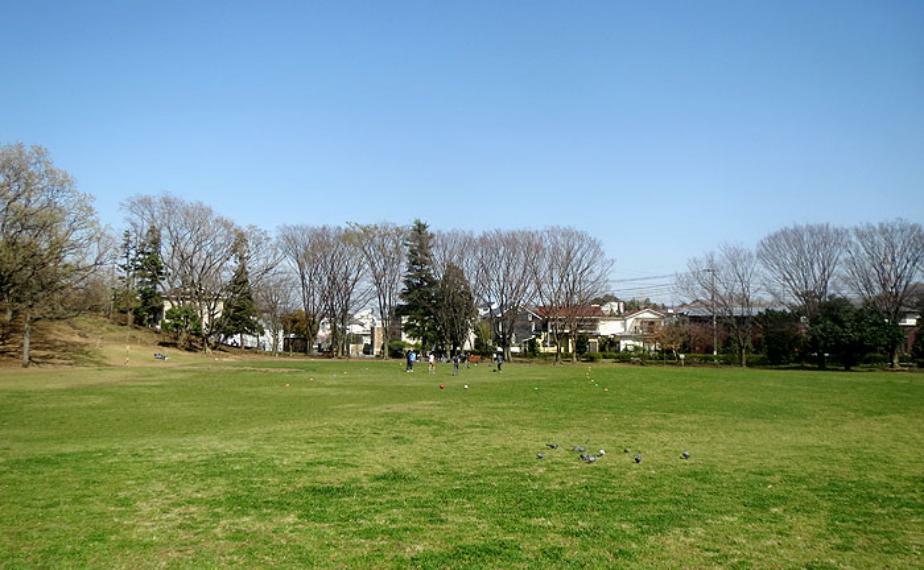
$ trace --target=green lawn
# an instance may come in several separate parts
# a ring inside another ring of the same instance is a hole
[[[511,365],[500,375],[483,366],[452,378],[446,365],[432,378],[422,369],[408,376],[401,363],[280,361],[151,367],[0,372],[0,567],[297,566],[334,567],[706,567],[921,567],[924,553],[924,375],[707,369]],[[569,448],[575,444],[608,452],[597,464],[583,464]],[[641,449],[642,464],[630,460]]]

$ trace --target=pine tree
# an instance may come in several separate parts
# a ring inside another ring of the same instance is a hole
[[[401,303],[396,313],[401,317],[406,317],[403,327],[407,334],[420,340],[422,347],[433,347],[438,340],[437,325],[435,314],[436,310],[439,283],[433,273],[433,265],[431,249],[432,236],[426,224],[418,219],[413,224],[406,240],[407,254],[407,267],[403,282],[404,287],[400,295]]]
[[[136,295],[137,301],[134,311],[137,321],[144,326],[153,327],[157,325],[160,319],[163,308],[163,299],[159,290],[160,284],[165,274],[165,270],[161,255],[161,241],[159,229],[153,226],[147,230],[144,240],[135,255],[134,268]]]
[[[237,265],[229,287],[229,294],[224,306],[218,330],[225,337],[239,335],[242,348],[243,346],[243,335],[258,335],[263,334],[264,330],[259,321],[259,313],[254,300],[249,278],[246,262],[246,243],[241,236],[236,247]]]
[[[120,261],[117,266],[119,271],[119,287],[113,290],[113,308],[119,313],[125,313],[128,326],[133,325],[134,316],[138,306],[138,300],[136,286],[137,251],[130,231],[124,230]]]

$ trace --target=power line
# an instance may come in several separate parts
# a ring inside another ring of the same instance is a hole
[[[671,279],[675,280],[679,277],[701,272],[707,270],[697,270],[695,271],[683,271],[667,274],[656,275],[625,278],[614,278],[612,277],[608,278],[608,282],[612,284],[642,282],[661,279]]]
[[[655,275],[651,276],[641,277],[628,278],[616,279],[612,278],[608,279],[609,282],[614,283],[624,283],[644,281],[659,279],[674,278],[679,274],[673,273],[671,274]]]

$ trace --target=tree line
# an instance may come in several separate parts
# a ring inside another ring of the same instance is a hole
[[[743,367],[752,349],[756,326],[760,326],[762,335],[776,346],[770,350],[775,360],[790,358],[795,354],[813,353],[823,367],[826,355],[835,353],[848,368],[864,353],[883,350],[888,354],[890,365],[896,367],[905,336],[899,325],[902,318],[908,312],[924,312],[924,291],[920,282],[924,268],[924,231],[919,223],[899,219],[886,222],[861,224],[850,229],[827,224],[798,224],[777,230],[760,240],[754,249],[726,243],[716,250],[689,260],[687,271],[678,281],[680,290],[689,298],[703,301],[716,317]]]
[[[0,333],[5,341],[19,333],[23,365],[30,363],[30,329],[37,320],[67,318],[86,310],[104,310],[123,317],[127,325],[159,327],[183,347],[208,351],[229,340],[268,331],[274,351],[286,332],[305,338],[304,350],[312,352],[324,321],[334,356],[348,354],[351,317],[362,308],[372,308],[385,334],[383,357],[404,331],[430,350],[459,351],[473,328],[486,343],[501,348],[509,360],[519,310],[537,305],[558,317],[548,321],[559,359],[564,338],[579,327],[585,306],[608,295],[613,264],[598,238],[578,229],[558,227],[470,232],[457,230],[433,231],[420,219],[407,226],[390,223],[330,225],[284,225],[272,233],[254,226],[241,226],[202,203],[167,195],[137,196],[124,201],[125,227],[119,242],[99,223],[89,195],[77,191],[70,175],[54,166],[45,149],[18,144],[0,147]],[[770,303],[815,324],[839,302],[838,318],[855,309],[895,327],[909,303],[924,265],[924,233],[918,223],[897,220],[845,229],[826,224],[790,226],[768,235],[753,249],[731,244],[690,260],[687,271],[678,277],[678,293],[707,305],[745,365],[761,310]],[[893,363],[897,358],[899,338],[885,335]]]

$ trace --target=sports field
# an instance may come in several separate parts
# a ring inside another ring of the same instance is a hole
[[[719,369],[510,365],[499,375],[486,366],[465,370],[457,379],[444,364],[433,377],[424,368],[405,375],[402,362],[251,361],[154,366],[0,371],[0,567],[153,567],[261,566],[486,568],[565,567],[920,567],[924,558],[924,375]],[[591,465],[580,460],[574,446],[607,453]]]

